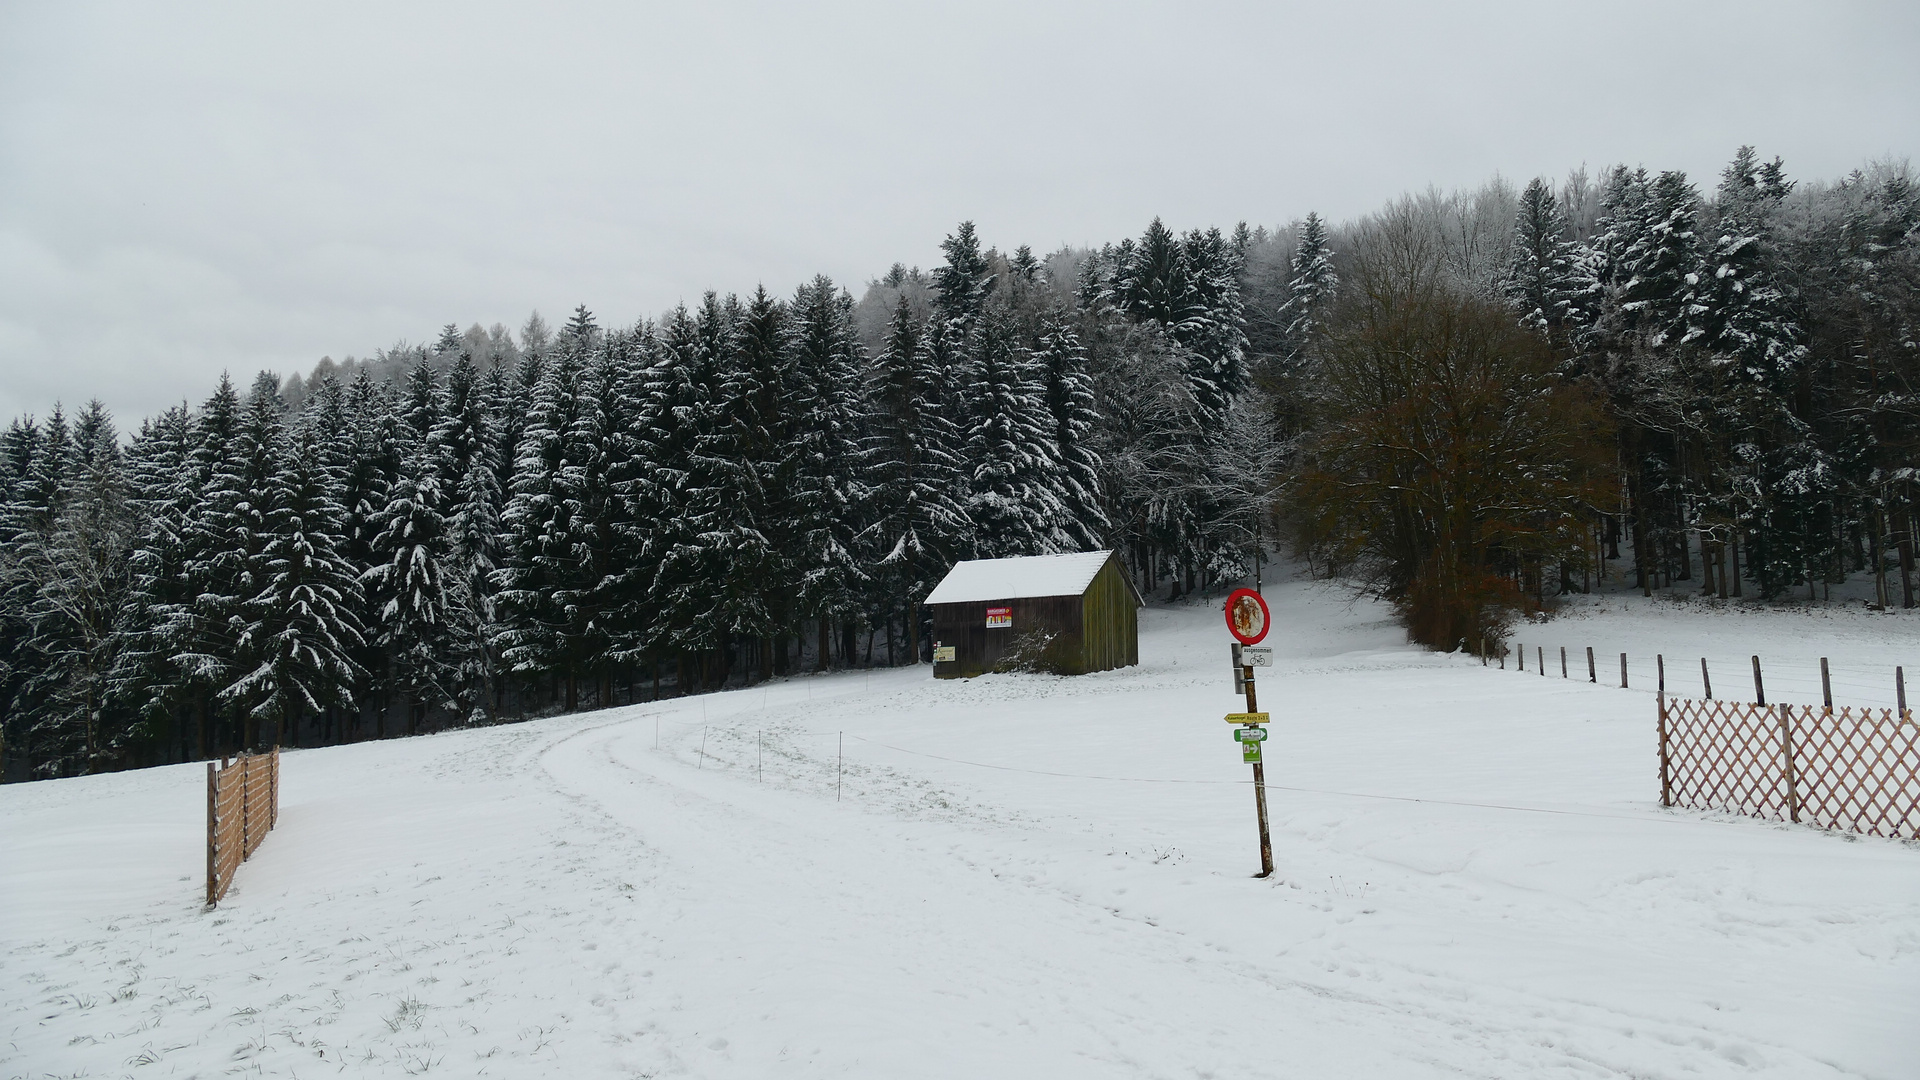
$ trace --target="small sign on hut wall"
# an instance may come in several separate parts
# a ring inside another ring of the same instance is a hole
[[[934,663],[946,663],[955,662],[956,646],[942,646],[936,645],[934,652]]]
[[[986,612],[986,619],[985,624],[987,628],[1011,628],[1012,616],[1010,607],[987,607]]]

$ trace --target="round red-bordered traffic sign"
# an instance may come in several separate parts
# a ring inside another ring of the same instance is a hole
[[[1271,624],[1270,612],[1262,596],[1256,590],[1243,588],[1237,590],[1228,597],[1225,607],[1225,618],[1231,634],[1244,645],[1256,645],[1266,636]]]

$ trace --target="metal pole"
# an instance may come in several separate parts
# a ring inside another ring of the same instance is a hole
[[[704,769],[705,747],[707,739],[707,728],[703,725],[702,734],[702,740],[698,765],[698,769]]]
[[[844,732],[840,731],[838,738],[836,764],[836,802],[841,800],[844,751]]]
[[[1256,877],[1267,878],[1274,872],[1265,793],[1263,764],[1255,761],[1253,768],[1262,870]],[[1243,665],[1242,671],[1248,713],[1258,713],[1253,667]]]

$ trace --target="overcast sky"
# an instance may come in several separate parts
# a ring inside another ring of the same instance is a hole
[[[965,217],[999,247],[1097,243],[1135,234],[1156,214],[1177,228],[1356,216],[1409,189],[1462,186],[1621,161],[1688,170],[1706,186],[1741,142],[1784,157],[1793,177],[1834,178],[1874,157],[1920,155],[1920,4],[1473,4],[1468,15],[1433,4],[868,4],[479,5],[85,4],[0,2],[0,417],[101,397],[128,427],[167,403],[203,399],[224,368],[239,381],[434,335],[445,322],[519,325],[535,307],[556,324],[583,301],[607,324],[628,323],[711,289],[782,291],[821,271],[858,290],[896,260],[931,266],[941,238]]]

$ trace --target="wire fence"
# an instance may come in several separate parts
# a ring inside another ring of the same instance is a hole
[[[1610,687],[1707,699],[1811,703],[1827,706],[1841,700],[1862,707],[1905,709],[1904,666],[1835,662],[1826,657],[1800,659],[1791,662],[1767,661],[1757,655],[1684,655],[1612,651],[1587,647],[1518,642],[1500,655],[1482,657],[1486,665],[1534,676],[1589,682]]]

